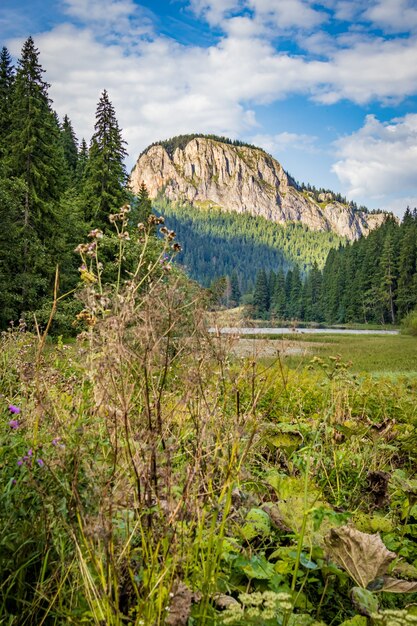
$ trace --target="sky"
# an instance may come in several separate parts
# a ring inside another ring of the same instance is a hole
[[[91,138],[98,99],[105,88],[108,92],[129,151],[128,170],[133,166],[140,152],[150,143],[180,134],[195,132],[219,134],[255,144],[270,152],[297,181],[335,190],[360,205],[403,213],[407,205],[417,206],[417,0],[131,0],[2,0],[0,6],[0,46],[5,45],[17,62],[24,40],[31,34],[39,51],[54,107],[61,119],[67,113],[79,140]]]

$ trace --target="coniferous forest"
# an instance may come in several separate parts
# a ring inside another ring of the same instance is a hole
[[[131,219],[138,219],[141,213],[150,211],[146,191],[133,199],[126,188],[127,178],[124,162],[126,151],[114,109],[106,91],[102,93],[96,108],[94,133],[88,145],[85,139],[78,140],[68,115],[60,121],[52,106],[48,91],[50,86],[44,79],[44,73],[34,41],[30,36],[24,44],[16,68],[12,63],[8,50],[3,46],[0,62],[0,328],[4,329],[12,322],[23,320],[30,325],[34,318],[42,326],[48,318],[57,270],[60,296],[73,291],[79,280],[79,259],[73,251],[91,227],[101,229],[105,234],[110,233],[109,214],[130,200],[133,208]],[[79,302],[69,297],[62,300],[54,322],[56,332],[69,333],[74,316],[80,308]]]

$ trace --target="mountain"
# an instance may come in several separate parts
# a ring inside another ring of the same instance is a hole
[[[131,173],[130,183],[134,192],[138,192],[142,181],[146,185],[150,198],[155,199],[162,196],[171,201],[189,204],[198,208],[211,208],[263,217],[280,225],[290,222],[304,225],[314,231],[332,232],[353,241],[382,224],[386,214],[371,214],[356,209],[350,205],[337,201],[332,193],[321,194],[316,198],[313,193],[299,187],[285,171],[280,163],[261,149],[245,144],[211,136],[188,135],[151,145],[139,157]]]

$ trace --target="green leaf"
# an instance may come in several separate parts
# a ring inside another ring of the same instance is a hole
[[[270,580],[274,576],[275,572],[273,564],[272,564],[263,557],[254,556],[250,559],[246,559],[242,558],[236,560],[235,564],[243,571],[248,578],[252,578],[260,580]]]
[[[356,610],[362,615],[369,616],[374,613],[378,612],[378,601],[374,594],[370,591],[366,589],[359,587],[354,587],[351,591],[351,596],[352,602]]]
[[[271,523],[269,515],[263,510],[259,508],[253,508],[246,514],[246,522],[241,530],[243,537],[248,541],[258,536],[265,537],[269,535],[271,530]]]
[[[339,626],[367,626],[367,618],[363,616],[357,615],[350,619],[345,621]]]

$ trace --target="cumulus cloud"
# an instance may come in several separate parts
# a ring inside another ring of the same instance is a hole
[[[251,143],[262,148],[268,152],[278,154],[284,152],[289,149],[294,150],[300,150],[306,153],[316,153],[320,150],[317,146],[317,137],[312,135],[293,133],[285,131],[274,135],[260,134],[252,136]]]
[[[415,0],[378,0],[366,10],[364,17],[380,27],[386,32],[408,32],[417,28],[417,8]]]
[[[362,128],[355,132],[336,141],[336,149],[340,159],[331,167],[345,188],[349,197],[355,200],[370,198],[377,200],[384,209],[392,205],[391,196],[395,193],[397,197],[393,208],[403,208],[417,199],[417,114],[409,114],[401,118],[396,118],[388,122],[381,122],[373,115],[368,115]]]

